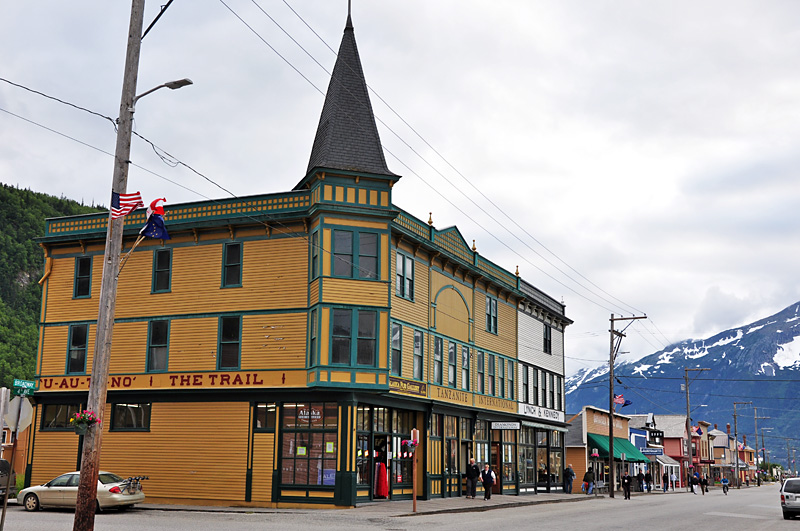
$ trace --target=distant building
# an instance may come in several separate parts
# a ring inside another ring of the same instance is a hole
[[[563,304],[479,254],[453,226],[441,230],[394,205],[391,192],[401,178],[386,167],[349,16],[305,175],[287,192],[171,205],[165,211],[170,240],[148,240],[132,253],[119,279],[108,394],[100,468],[126,475],[149,475],[146,490],[149,501],[270,506],[322,505],[351,506],[379,498],[411,499],[413,461],[418,463],[417,491],[422,498],[463,495],[463,473],[470,456],[491,465],[500,479],[494,490],[501,495],[562,489],[564,464],[564,331],[570,323]],[[91,373],[107,214],[50,219],[42,239],[50,271],[44,283],[41,335],[36,369],[37,405],[25,481],[38,484],[79,466],[81,438],[70,431],[68,417],[85,406]],[[145,218],[139,210],[127,216],[123,251],[129,251]],[[419,447],[408,446],[413,428],[419,430]]]

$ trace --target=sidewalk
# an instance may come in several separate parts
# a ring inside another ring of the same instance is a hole
[[[479,512],[497,509],[553,503],[568,503],[603,498],[603,495],[566,494],[560,493],[543,493],[518,496],[510,495],[494,495],[489,501],[481,498],[469,499],[464,497],[442,498],[417,501],[417,514],[431,514]],[[352,510],[361,515],[392,517],[414,516],[412,500],[403,501],[382,501],[361,503],[354,509],[345,508],[339,509],[290,509],[247,507],[227,507],[144,503],[135,505],[138,510],[182,511],[228,513],[253,513],[257,514],[280,513],[305,513],[322,510]]]

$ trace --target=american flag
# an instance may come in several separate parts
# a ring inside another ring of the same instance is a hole
[[[137,208],[144,207],[140,192],[138,192],[127,194],[120,194],[112,191],[111,211],[112,215],[112,219],[116,219],[125,216]]]
[[[624,404],[625,402],[625,400],[622,394],[618,395],[615,395],[614,398],[613,402],[616,404]]]

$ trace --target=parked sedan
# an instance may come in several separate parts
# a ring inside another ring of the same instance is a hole
[[[71,472],[57,477],[42,485],[29,487],[18,492],[17,500],[29,511],[35,511],[43,507],[75,507],[77,498],[80,472]],[[97,497],[98,510],[116,507],[122,509],[130,507],[137,503],[143,502],[145,498],[139,478],[131,478],[125,479],[113,473],[101,471],[98,476]]]
[[[788,519],[793,516],[800,515],[800,478],[789,478],[784,481],[780,491],[781,497],[781,506],[784,519]]]

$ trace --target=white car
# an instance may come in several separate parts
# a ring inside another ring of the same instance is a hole
[[[35,511],[43,507],[62,507],[75,508],[77,498],[80,472],[71,472],[57,477],[42,485],[29,487],[18,492],[17,501],[29,511]],[[97,497],[97,510],[116,507],[124,509],[144,501],[145,497],[141,484],[142,476],[126,479],[110,472],[100,471],[98,476]]]
[[[780,490],[781,506],[784,519],[789,519],[793,516],[800,515],[800,478],[787,478],[782,485]]]

